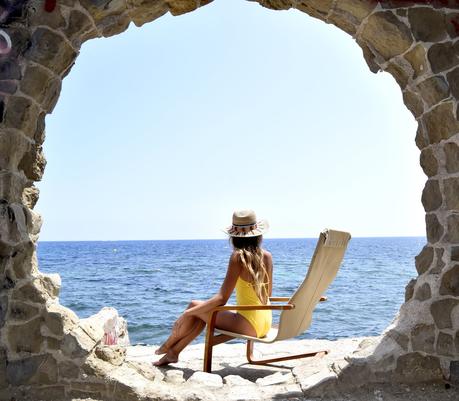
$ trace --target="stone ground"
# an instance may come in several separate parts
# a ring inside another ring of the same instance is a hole
[[[317,376],[333,363],[340,363],[346,356],[355,352],[360,344],[374,341],[378,338],[350,338],[336,341],[318,340],[302,340],[278,342],[272,345],[255,344],[255,357],[262,357],[280,356],[291,353],[304,353],[316,350],[330,350],[327,356],[281,362],[268,366],[247,365],[245,357],[245,343],[226,343],[214,347],[212,374],[202,373],[204,344],[190,345],[182,354],[179,362],[159,369],[151,367],[151,362],[159,358],[153,353],[157,346],[128,346],[126,362],[140,371],[149,372],[155,384],[167,389],[170,394],[177,395],[178,399],[190,400],[314,400],[304,396],[304,393],[313,382],[317,381]],[[459,401],[459,386],[451,386],[447,389],[441,384],[424,386],[390,385],[381,384],[364,387],[351,393],[345,393],[330,398],[322,397],[321,400],[342,401]],[[87,399],[83,401],[94,401]]]

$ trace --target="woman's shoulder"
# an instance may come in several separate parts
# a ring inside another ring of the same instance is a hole
[[[271,252],[267,251],[266,249],[262,249],[263,253],[263,256],[268,258],[271,259],[272,259],[272,255]]]

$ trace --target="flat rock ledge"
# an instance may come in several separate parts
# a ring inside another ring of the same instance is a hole
[[[379,342],[380,337],[368,337],[364,338],[347,338],[334,341],[320,340],[296,340],[284,341],[272,344],[255,344],[255,357],[264,358],[323,350],[330,351],[324,356],[278,362],[269,366],[248,364],[245,357],[245,343],[226,343],[214,347],[213,355],[212,374],[202,372],[204,344],[191,345],[185,349],[179,362],[160,368],[153,367],[151,363],[159,358],[154,352],[158,346],[146,346],[140,345],[127,347],[125,361],[110,372],[108,378],[121,383],[122,393],[126,392],[126,400],[135,398],[141,400],[175,400],[179,401],[216,400],[334,400],[338,401],[353,400],[398,401],[405,400],[446,401],[459,399],[459,394],[456,388],[447,389],[438,384],[410,387],[406,385],[394,385],[387,383],[363,387],[350,393],[344,392],[329,394],[325,391],[321,394],[311,394],[310,389],[326,388],[323,383],[336,377],[336,366],[346,363],[346,358],[361,352],[363,348]],[[112,395],[117,398],[122,394],[116,392]]]

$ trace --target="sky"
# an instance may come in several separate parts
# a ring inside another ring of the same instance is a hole
[[[403,104],[400,88],[387,72],[371,73],[364,60],[361,50],[349,34],[296,10],[274,11],[244,0],[216,1],[191,13],[175,17],[169,14],[139,28],[133,24],[122,34],[109,38],[100,38],[84,43],[75,65],[63,82],[63,89],[53,113],[46,118],[46,139],[44,148],[47,164],[43,180],[38,183],[40,198],[35,208],[44,218],[40,240],[133,240],[226,238],[221,229],[229,225],[234,210],[249,208],[271,223],[267,238],[317,237],[323,228],[349,231],[354,237],[391,236],[425,236],[425,228],[421,192],[426,179],[419,165],[419,153],[414,141],[417,123]]]

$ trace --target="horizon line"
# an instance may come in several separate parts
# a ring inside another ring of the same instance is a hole
[[[228,240],[225,238],[178,238],[176,239],[119,239],[115,240],[111,239],[105,240],[101,239],[101,240],[94,239],[90,240],[38,240],[37,243],[42,242],[137,242],[160,241],[219,241]],[[354,236],[350,238],[353,239],[359,238],[360,239],[373,238],[423,238],[427,239],[425,235],[402,235],[386,236]],[[294,239],[318,239],[318,235],[317,237],[272,237],[264,238],[264,240],[271,240]]]

